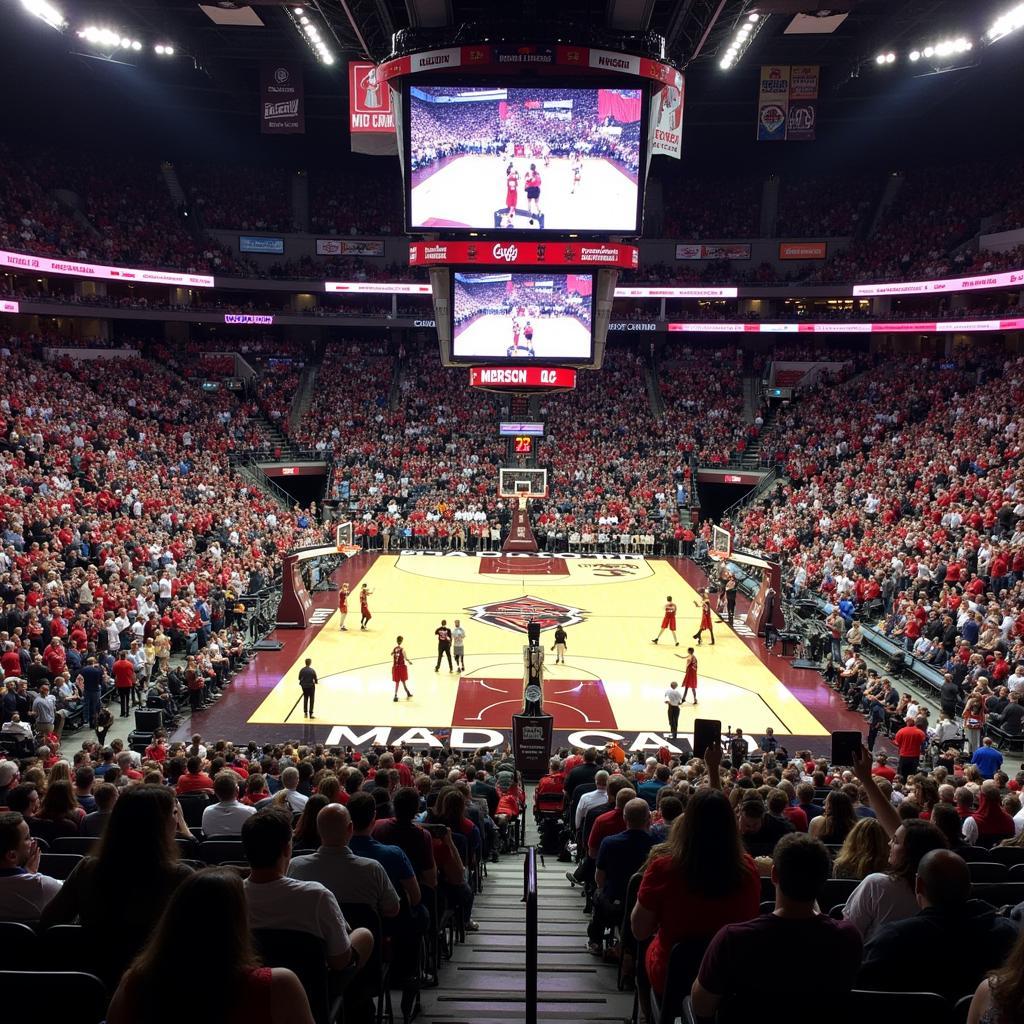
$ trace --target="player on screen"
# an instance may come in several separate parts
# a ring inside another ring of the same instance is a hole
[[[403,637],[399,635],[396,639],[396,645],[392,651],[392,677],[394,684],[394,702],[398,702],[398,688],[400,684],[403,686],[407,699],[411,699],[412,695],[407,686],[408,676],[408,665],[403,646]]]
[[[506,169],[507,188],[506,189],[506,200],[507,216],[511,218],[515,215],[518,194],[519,176],[512,163],[510,162]]]
[[[539,202],[542,180],[535,163],[531,163],[529,170],[526,174],[524,180],[530,216],[529,223],[532,227],[535,217],[539,219],[540,213]]]
[[[551,149],[546,141],[542,146],[541,151],[544,166],[547,167],[550,165]]]
[[[653,643],[657,644],[666,629],[670,631],[676,646],[680,646],[676,634],[676,617],[677,607],[670,594],[666,599],[663,617],[660,630],[657,636],[653,639]]]
[[[525,343],[525,347],[531,357],[534,353],[533,340],[534,332],[534,328],[531,321],[527,320],[523,332]]]
[[[573,178],[573,182],[571,194],[575,194],[576,189],[581,180],[582,162],[581,154],[577,153],[573,156],[571,166]]]

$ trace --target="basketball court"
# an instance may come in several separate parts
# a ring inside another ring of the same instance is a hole
[[[572,315],[553,317],[504,316],[495,314],[484,314],[465,326],[456,330],[454,338],[454,352],[459,353],[471,353],[474,358],[492,357],[505,358],[513,343],[512,324],[514,318],[523,326],[529,319],[535,331],[531,343],[536,358],[587,359],[591,351],[591,331]],[[520,334],[520,346],[528,344],[524,335]]]
[[[337,610],[325,610],[316,616],[322,623],[273,679],[263,679],[269,690],[247,716],[246,726],[274,726],[275,737],[294,735],[283,726],[299,727],[303,735],[335,743],[350,742],[375,730],[366,742],[415,730],[413,743],[456,729],[467,747],[493,742],[509,732],[511,715],[522,708],[523,660],[527,620],[540,621],[546,657],[545,702],[561,742],[602,743],[611,738],[666,731],[664,691],[672,680],[682,681],[686,648],[699,620],[699,595],[669,561],[630,556],[439,555],[415,552],[375,557],[362,579],[372,589],[370,629],[361,632],[354,586],[346,632],[339,631]],[[683,706],[679,732],[690,733],[694,717],[714,718],[757,735],[770,725],[780,736],[825,737],[827,731],[740,635],[715,618],[716,645],[699,646],[699,706]],[[458,618],[466,632],[465,672],[436,671],[435,631],[444,617],[450,627]],[[413,698],[394,703],[390,653],[397,635],[403,635]],[[307,656],[319,674],[315,721],[303,720],[297,674]],[[654,646],[665,600],[670,593],[679,607],[679,647],[674,647],[668,633]],[[557,624],[567,629],[568,647],[565,664],[556,665],[550,649]]]
[[[536,163],[542,178],[540,201],[545,230],[600,231],[635,231],[637,186],[616,164],[604,158],[584,158],[581,179],[573,193],[571,159],[552,157],[547,167],[540,161],[516,156],[511,160],[520,176],[517,211],[512,227],[528,230],[530,226],[523,180],[531,162]],[[503,155],[481,155],[467,154],[448,159],[424,180],[411,188],[412,222],[430,227],[462,227],[493,228],[495,211],[505,208],[507,158]]]

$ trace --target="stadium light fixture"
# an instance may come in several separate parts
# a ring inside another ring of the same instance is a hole
[[[1007,11],[994,22],[986,34],[989,41],[994,42],[1024,27],[1024,2]]]
[[[175,53],[175,48],[171,45],[167,44],[157,43],[154,48],[156,54],[160,56],[169,57],[173,56]]]
[[[910,52],[908,56],[911,62],[915,62],[919,60],[921,56],[920,51],[915,49]]]
[[[41,20],[50,27],[60,31],[66,27],[67,23],[62,13],[46,0],[21,0],[21,5],[26,12]]]
[[[760,14],[755,12],[750,14],[736,26],[734,34],[728,44],[718,63],[719,68],[724,71],[729,70],[742,56],[763,24],[763,20]]]

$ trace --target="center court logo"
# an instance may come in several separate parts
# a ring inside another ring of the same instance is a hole
[[[490,624],[509,631],[527,634],[527,624],[532,620],[539,625],[542,632],[553,629],[557,626],[568,626],[581,623],[587,613],[581,609],[529,596],[494,602],[467,608],[474,621]]]

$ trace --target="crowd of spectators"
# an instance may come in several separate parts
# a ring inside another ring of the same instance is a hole
[[[207,166],[184,164],[177,168],[191,210],[206,228],[249,231],[286,232],[297,230],[292,213],[291,185],[287,172],[280,168],[265,168],[251,165]]]
[[[173,955],[197,915],[216,915],[224,972],[203,982],[204,1005],[222,1007],[226,1020],[259,1018],[281,1024],[325,1019],[309,977],[329,975],[333,994],[342,992],[348,1020],[374,1020],[381,961],[389,965],[388,987],[402,990],[402,1020],[415,1017],[422,986],[440,983],[442,932],[450,928],[458,938],[480,927],[472,916],[475,894],[484,889],[483,865],[518,847],[527,803],[521,779],[507,749],[460,755],[447,748],[423,751],[399,746],[366,750],[294,743],[242,746],[223,741],[168,742],[161,730],[144,752],[88,740],[0,761],[0,920],[23,922],[43,931],[58,924],[79,923],[84,941],[73,953],[74,968],[92,971],[106,984],[111,1024],[171,1018],[149,1008],[164,976],[179,971]],[[283,958],[300,976],[283,966],[266,928],[304,933],[318,941]],[[64,854],[76,863],[54,878],[50,847],[95,837],[86,854]],[[227,845],[235,853],[234,867],[220,867],[216,853]]]
[[[798,178],[786,176],[780,180],[776,234],[787,238],[856,236],[866,231],[867,220],[877,203],[882,187],[881,180],[870,175],[837,176]]]

